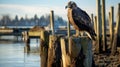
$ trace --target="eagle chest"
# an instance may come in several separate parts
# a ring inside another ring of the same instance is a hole
[[[72,9],[68,9],[68,19],[70,23],[71,24],[72,24],[75,29],[79,30],[79,28],[75,23],[73,19],[72,13]]]

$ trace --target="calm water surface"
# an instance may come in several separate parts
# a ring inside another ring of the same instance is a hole
[[[24,54],[24,49],[25,43],[20,42],[18,43],[9,43],[6,41],[4,42],[0,42],[0,67],[40,67],[40,58],[39,53],[30,53],[28,56],[25,52]],[[34,42],[31,42],[31,47],[34,47],[34,49],[38,49],[35,47],[37,47],[36,43],[37,45],[36,40],[34,41],[35,40],[31,40]]]

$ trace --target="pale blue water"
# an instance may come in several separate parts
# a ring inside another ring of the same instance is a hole
[[[0,67],[40,67],[40,57],[39,53],[30,53],[28,56],[25,52],[24,54],[24,45],[26,44],[22,43],[10,43],[4,42],[6,43],[1,42],[3,43],[0,42]],[[31,42],[32,44],[31,43],[32,47],[36,47],[37,42],[36,44],[36,42]]]

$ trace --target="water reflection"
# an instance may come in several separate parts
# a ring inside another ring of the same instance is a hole
[[[7,43],[3,42],[5,43],[1,42],[0,43],[0,67],[40,67],[40,58],[39,53],[30,53],[28,56],[25,52],[24,54],[24,47],[25,43],[9,43],[5,42]],[[32,47],[31,45],[32,48],[34,44],[34,50],[36,47],[35,45],[39,43],[33,42],[31,42]]]

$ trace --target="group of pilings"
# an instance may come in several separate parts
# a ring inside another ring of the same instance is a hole
[[[51,26],[52,32],[46,31],[47,30],[42,30],[39,32],[40,42],[40,53],[41,61],[40,59],[41,65],[41,67],[82,67],[80,66],[85,67],[92,67],[92,63],[93,59],[92,54],[92,40],[88,38],[90,37],[84,36],[79,37],[71,36],[70,35],[70,25],[68,22],[68,36],[61,35],[57,34],[58,35],[54,34],[54,21],[53,12],[52,10],[50,15],[51,21]],[[30,41],[29,34],[28,32],[24,32],[25,40],[26,44],[25,48],[25,52],[29,53],[30,49]]]
[[[85,36],[77,37],[71,36],[69,37],[61,35],[54,35],[49,33],[48,31],[43,30],[41,31],[40,32],[40,52],[41,62],[40,60],[41,64],[41,67],[76,67],[80,66],[85,67],[92,67],[93,56],[92,53],[92,40],[88,38],[90,37]],[[29,53],[30,51],[30,40],[28,32],[25,32],[26,39],[25,40],[26,44],[24,48],[25,48],[25,53]]]
[[[40,48],[41,46],[40,51],[41,63],[41,67],[81,67],[79,66],[86,67],[92,67],[92,59],[93,61],[92,52],[92,41],[88,38],[90,37],[84,36],[86,37],[82,36],[84,37],[75,37],[73,36],[67,37],[60,35],[48,35],[48,32],[46,31],[41,31],[42,33],[40,34],[43,34],[39,37],[41,37],[40,41],[41,39],[40,43],[41,41]]]
[[[97,37],[96,44],[96,53],[100,53],[105,52],[108,50],[106,49],[111,49],[111,54],[114,55],[116,53],[117,49],[117,45],[120,45],[118,42],[117,44],[119,37],[120,39],[120,31],[119,33],[120,29],[120,2],[118,5],[118,11],[116,19],[116,25],[114,28],[114,9],[113,5],[110,9],[108,21],[109,19],[108,23],[109,21],[109,32],[108,34],[107,30],[108,31],[106,28],[107,28],[106,16],[105,1],[107,0],[96,0],[96,5],[97,3],[96,7],[97,5],[97,16],[94,17],[94,20],[93,18],[93,14],[91,15],[92,19],[92,20],[94,23],[94,29],[97,35],[96,39]],[[108,44],[107,37],[107,36],[111,36],[109,37],[110,41],[109,39],[110,44]]]

